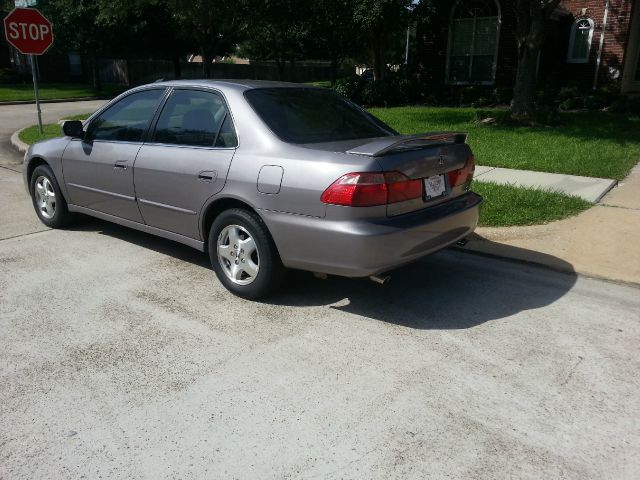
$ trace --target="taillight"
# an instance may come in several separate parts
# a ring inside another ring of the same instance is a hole
[[[385,174],[388,191],[388,198],[387,203],[395,203],[422,197],[423,191],[423,184],[422,179],[411,180],[405,175],[399,172],[389,172]]]
[[[400,172],[387,172],[385,173],[349,173],[339,178],[322,194],[321,199],[322,203],[347,206],[375,206],[404,201],[422,197],[422,179],[412,180]]]
[[[465,184],[469,184],[472,180],[475,169],[475,159],[473,155],[470,155],[465,164],[461,169],[455,170],[448,172],[449,182],[450,186],[453,187]]]

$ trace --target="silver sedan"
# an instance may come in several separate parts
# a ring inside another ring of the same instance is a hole
[[[257,298],[272,292],[280,285],[287,268],[382,281],[388,271],[443,248],[465,237],[476,227],[481,197],[470,191],[475,162],[464,133],[450,132],[401,135],[366,111],[326,89],[279,82],[206,80],[161,82],[142,86],[123,93],[83,122],[69,121],[62,127],[66,136],[34,144],[25,155],[24,179],[40,221],[53,228],[65,227],[79,214],[90,215],[182,243],[208,253],[217,278],[231,291],[246,298]]]

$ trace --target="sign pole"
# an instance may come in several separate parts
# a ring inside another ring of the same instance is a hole
[[[34,55],[30,55],[31,68],[34,88],[36,108],[37,112],[38,120],[39,133],[43,134],[42,120],[41,115],[41,110],[40,105],[38,84],[36,68],[36,63],[35,65],[36,60]]]

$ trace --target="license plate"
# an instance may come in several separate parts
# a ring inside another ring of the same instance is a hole
[[[435,175],[424,179],[425,190],[427,199],[441,196],[446,193],[446,185],[444,175],[440,174],[441,175]]]

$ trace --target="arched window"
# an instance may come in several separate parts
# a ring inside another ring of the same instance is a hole
[[[580,18],[574,22],[571,31],[567,61],[569,63],[588,63],[591,50],[591,46],[594,28],[594,23],[592,19],[588,18]]]
[[[458,0],[452,8],[449,36],[447,71],[447,79],[449,83],[458,84],[492,84],[495,78],[500,26],[500,8],[496,0]]]

